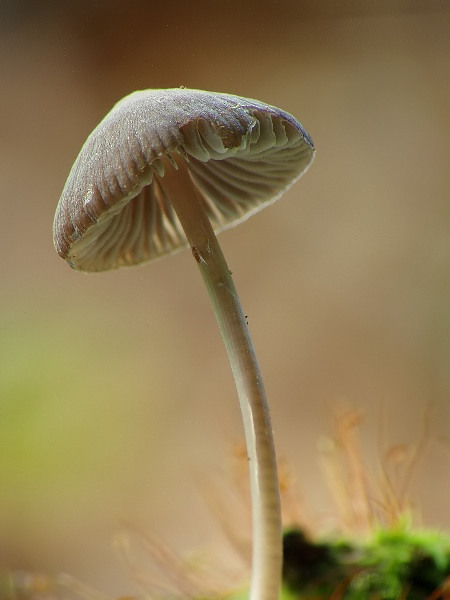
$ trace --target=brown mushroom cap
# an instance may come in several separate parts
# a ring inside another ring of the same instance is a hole
[[[230,95],[179,88],[164,90],[148,90],[132,93],[116,104],[86,140],[71,170],[57,207],[54,222],[54,243],[58,252],[73,268],[84,271],[100,271],[143,263],[187,245],[187,240],[168,197],[164,193],[164,172],[169,164],[172,177],[176,177],[177,162],[185,159],[193,185],[201,197],[214,230],[218,232],[240,222],[275,200],[305,172],[315,156],[313,143],[301,125],[290,114],[255,100]]]

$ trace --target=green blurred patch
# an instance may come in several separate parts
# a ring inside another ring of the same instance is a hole
[[[153,419],[148,418],[147,409],[155,418],[158,405],[158,376],[147,364],[145,372],[131,349],[132,344],[127,332],[111,326],[114,319],[93,317],[89,323],[84,313],[81,322],[64,311],[52,312],[41,307],[28,308],[22,313],[18,307],[7,314],[8,320],[0,324],[0,561],[6,559],[13,545],[23,548],[26,538],[33,544],[33,534],[55,522],[53,534],[59,529],[61,537],[70,530],[69,520],[82,521],[81,513],[112,499],[108,504],[113,512],[120,504],[121,491],[130,482],[138,479],[136,456],[149,451]]]
[[[68,485],[89,464],[94,469],[112,449],[97,442],[110,440],[111,436],[107,423],[116,429],[112,422],[116,417],[112,401],[117,394],[117,381],[110,382],[111,364],[93,358],[102,354],[101,344],[95,340],[102,337],[94,334],[86,340],[86,329],[82,331],[79,325],[67,323],[44,313],[37,322],[16,321],[3,328],[0,350],[0,436],[2,448],[0,459],[2,475],[11,485],[5,487],[17,498],[18,491],[35,493],[55,481],[64,479]],[[120,364],[113,365],[120,381]],[[95,456],[91,455],[95,444]]]

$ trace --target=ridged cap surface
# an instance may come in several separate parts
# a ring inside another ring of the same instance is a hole
[[[165,157],[165,165],[185,159],[192,182],[200,194],[214,230],[218,232],[238,223],[275,200],[303,174],[313,160],[314,146],[307,133],[291,115],[261,102],[231,95],[178,88],[165,90],[146,90],[133,93],[117,103],[86,140],[71,170],[56,210],[53,233],[56,250],[73,268],[84,271],[100,271],[139,264],[172,252],[188,243],[168,197],[155,190],[154,178],[164,185],[164,167],[160,159]]]

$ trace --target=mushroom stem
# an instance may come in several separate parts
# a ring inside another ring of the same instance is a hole
[[[262,378],[247,324],[231,274],[207,215],[204,204],[189,174],[189,167],[182,158],[176,156],[178,168],[176,173],[168,161],[164,160],[165,166],[164,180],[155,176],[154,181],[163,197],[169,198],[185,233],[206,285],[230,361],[242,412],[249,466],[252,507],[253,543],[252,570],[250,592],[250,600],[274,600],[278,597],[281,580],[282,556],[282,535],[279,484],[272,428],[267,400]]]

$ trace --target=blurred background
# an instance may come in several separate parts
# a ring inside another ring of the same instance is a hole
[[[303,123],[317,146],[317,159],[308,173],[279,202],[220,238],[244,304],[270,398],[278,452],[285,459],[317,533],[337,526],[331,517],[336,506],[319,467],[324,438],[333,434],[335,414],[351,407],[361,412],[361,451],[368,463],[368,477],[376,477],[393,446],[399,474],[410,464],[414,444],[423,437],[409,495],[419,521],[433,527],[448,528],[450,488],[450,268],[449,135],[450,9],[446,0],[322,0],[155,2],[151,0],[43,1],[8,0],[0,4],[0,209],[0,567],[50,573],[67,572],[104,592],[116,595],[136,593],[133,577],[120,564],[111,541],[126,519],[139,530],[153,532],[183,555],[207,548],[210,555],[226,553],[227,543],[202,495],[212,479],[228,489],[234,485],[229,472],[242,437],[239,409],[226,356],[194,261],[188,250],[141,268],[89,276],[72,271],[53,251],[51,231],[54,210],[70,168],[87,135],[117,100],[135,89],[186,86],[258,98],[289,111]]]

